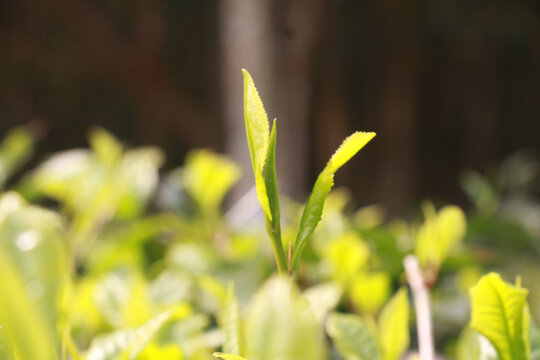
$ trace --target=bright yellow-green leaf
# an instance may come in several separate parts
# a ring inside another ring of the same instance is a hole
[[[353,277],[362,269],[366,266],[370,253],[369,245],[362,239],[358,233],[352,232],[348,232],[340,236],[332,239],[327,245],[324,251],[324,256],[330,264],[333,278],[339,282],[346,287]]]
[[[207,149],[192,151],[188,154],[182,176],[186,190],[197,202],[206,216],[215,216],[223,199],[227,192],[240,176],[240,169],[238,165],[230,160],[225,156],[217,154]]]
[[[423,267],[432,266],[437,270],[445,259],[452,248],[461,242],[466,232],[466,220],[463,212],[458,206],[444,206],[436,215],[432,214],[426,213],[426,220],[419,230],[416,239],[416,254],[420,262]]]
[[[381,272],[370,273],[362,272],[358,272],[352,279],[349,286],[349,292],[351,300],[358,310],[364,313],[375,315],[387,300],[390,294],[391,280],[388,274]]]
[[[354,314],[349,314],[331,313],[326,324],[327,332],[334,342],[339,353],[347,360],[380,360],[381,358],[374,335],[369,327],[362,318]]]
[[[289,278],[283,277],[276,277],[270,279],[259,291],[248,308],[245,319],[246,358],[261,360],[319,360],[326,359],[325,343],[320,324],[304,299],[300,297],[296,288]]]
[[[333,155],[329,161],[327,165],[329,172],[333,174],[342,166],[347,162],[361,149],[372,139],[377,135],[373,132],[355,132],[344,140],[343,142]]]
[[[379,342],[381,349],[383,360],[399,360],[408,348],[410,339],[409,336],[409,303],[406,288],[401,288],[392,298],[383,309],[379,318]]]
[[[214,357],[219,358],[226,360],[247,360],[246,358],[236,355],[229,354],[218,352],[214,352],[213,355]]]
[[[523,328],[529,323],[523,319],[523,314],[526,304],[528,290],[505,283],[497,273],[491,273],[481,278],[477,284],[471,290],[471,327],[483,335],[490,341],[497,351],[501,360],[526,360],[528,351],[527,347],[528,341],[528,329]]]
[[[263,173],[269,145],[269,122],[263,104],[250,74],[243,68],[244,82],[244,105],[245,121],[247,137],[254,174],[258,199],[265,215],[268,219],[272,220],[272,216],[267,195]]]
[[[316,181],[301,218],[299,231],[295,242],[292,263],[292,268],[295,269],[301,253],[308,239],[315,229],[321,218],[326,196],[327,196],[334,184],[333,179],[335,172],[371,140],[376,134],[372,132],[356,132],[344,140],[342,144],[334,154],[318,177]]]

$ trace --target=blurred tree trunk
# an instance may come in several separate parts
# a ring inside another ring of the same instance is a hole
[[[379,3],[383,17],[381,20],[384,31],[381,41],[384,60],[384,66],[381,79],[382,85],[380,120],[379,119],[381,137],[377,143],[380,151],[377,181],[378,185],[378,199],[389,208],[391,212],[396,213],[401,210],[412,200],[414,180],[415,128],[417,94],[419,51],[419,39],[417,17],[418,4],[414,2],[403,2],[395,0],[387,0]]]
[[[272,15],[271,0],[221,0],[219,12],[220,24],[220,38],[222,53],[222,89],[224,114],[225,150],[232,158],[241,164],[244,174],[232,195],[232,201],[236,200],[250,189],[254,183],[245,131],[243,108],[243,81],[241,69],[246,68],[253,77],[268,114],[270,120],[274,118],[276,110],[273,91],[275,84],[274,47],[274,41],[272,29]]]
[[[277,155],[278,169],[281,180],[280,187],[285,194],[297,198],[302,198],[306,191],[309,157],[309,140],[311,136],[310,125],[310,113],[313,83],[313,71],[317,44],[322,32],[320,26],[325,2],[321,0],[291,0],[280,2],[280,12],[282,19],[282,26],[279,33],[280,47],[282,55],[279,59],[280,63],[279,106],[278,151]],[[313,183],[315,179],[310,179],[309,184]]]

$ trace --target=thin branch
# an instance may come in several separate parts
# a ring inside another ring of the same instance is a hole
[[[416,314],[420,360],[434,360],[434,346],[432,328],[429,292],[425,284],[417,258],[413,255],[408,255],[404,260],[405,271],[413,294]]]

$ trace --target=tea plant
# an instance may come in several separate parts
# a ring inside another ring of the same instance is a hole
[[[270,134],[269,131],[269,123],[264,107],[250,74],[244,69],[244,105],[246,129],[258,198],[263,210],[267,231],[272,242],[278,268],[281,274],[287,271],[292,274],[296,268],[302,252],[309,238],[315,229],[321,218],[325,199],[334,184],[333,179],[335,172],[349,160],[376,135],[372,132],[357,132],[348,137],[334,154],[318,177],[302,214],[300,225],[294,244],[288,243],[288,259],[286,259],[281,237],[279,198],[275,161],[276,141],[276,120],[274,120]]]

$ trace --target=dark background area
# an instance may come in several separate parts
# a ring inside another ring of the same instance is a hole
[[[350,187],[359,204],[382,203],[396,213],[426,197],[464,204],[465,198],[459,187],[459,177],[463,169],[489,170],[514,152],[525,149],[539,150],[540,121],[540,3],[536,1],[493,1],[437,0],[421,1],[225,0],[221,1],[171,0],[156,1],[6,0],[0,6],[0,135],[15,126],[33,122],[48,130],[38,146],[38,160],[53,152],[86,145],[86,135],[91,126],[102,126],[130,145],[155,144],[165,149],[168,169],[180,165],[190,148],[209,147],[230,154],[248,169],[237,193],[242,193],[251,184],[242,115],[242,66],[252,73],[270,117],[278,117],[278,164],[282,189],[300,199],[307,192],[319,171],[345,136],[356,130],[375,131],[379,134],[337,177],[336,184]]]

